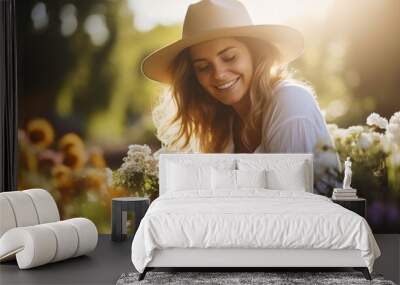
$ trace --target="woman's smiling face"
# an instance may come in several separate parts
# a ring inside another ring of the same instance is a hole
[[[245,44],[234,38],[221,38],[200,43],[190,47],[190,52],[192,64],[197,78],[201,86],[212,96],[224,104],[228,105],[232,105],[240,101],[243,97],[248,92],[253,73],[253,67],[252,58],[249,50]]]

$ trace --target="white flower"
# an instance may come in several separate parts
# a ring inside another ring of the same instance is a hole
[[[372,140],[375,141],[380,142],[381,138],[383,135],[381,133],[373,132],[371,133],[370,133]]]
[[[359,147],[365,150],[369,148],[372,145],[373,139],[371,135],[372,134],[366,133],[361,133],[359,137],[358,142]]]
[[[347,132],[346,129],[340,128],[335,129],[337,130],[333,130],[332,134],[331,132],[333,138],[336,139],[341,139],[346,137],[347,136]]]
[[[400,125],[400,111],[395,113],[394,113],[390,119],[389,122],[389,124],[395,124]]]
[[[381,136],[380,143],[382,147],[382,149],[385,153],[389,153],[391,149],[391,134],[386,134]]]
[[[391,143],[397,144],[400,145],[400,124],[389,123],[386,133],[389,137],[391,139]]]
[[[158,161],[154,159],[150,159],[145,162],[145,170],[148,175],[154,176],[158,176]]]
[[[151,150],[149,146],[145,144],[144,145],[132,144],[134,145],[129,145],[128,149],[129,147],[128,155],[137,152],[147,154],[151,154]]]
[[[347,135],[351,135],[363,132],[364,129],[363,126],[352,126],[350,127],[346,130],[347,134]]]
[[[388,128],[387,126],[386,134],[391,143],[394,144],[400,145],[400,112],[397,112],[393,114],[389,121]]]
[[[366,120],[367,125],[372,126],[376,126],[382,129],[386,129],[388,125],[388,121],[386,118],[382,117],[378,114],[373,112],[368,116],[367,121]]]

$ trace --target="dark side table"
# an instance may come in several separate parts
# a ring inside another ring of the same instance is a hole
[[[141,220],[144,216],[148,208],[150,203],[150,199],[145,197],[119,197],[112,199],[112,232],[111,237],[112,241],[124,241],[127,237],[127,216],[128,212],[134,212],[134,230],[133,235],[135,234],[139,226]]]
[[[364,218],[366,218],[366,199],[362,198],[358,198],[356,199],[331,199],[333,202],[338,204],[345,208],[350,210],[358,214]]]

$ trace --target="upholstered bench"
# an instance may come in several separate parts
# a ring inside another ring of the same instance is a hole
[[[98,239],[98,233],[95,225],[89,220],[85,218],[77,218],[61,221],[56,204],[50,193],[42,189],[28,189],[30,190],[5,192],[0,193],[0,262],[9,260],[16,259],[20,269],[27,269],[45,264],[83,255],[95,249]]]

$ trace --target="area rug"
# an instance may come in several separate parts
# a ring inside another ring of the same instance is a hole
[[[257,284],[278,285],[316,284],[333,285],[356,284],[374,284],[395,285],[394,282],[386,280],[380,275],[372,275],[373,281],[366,280],[361,272],[148,272],[144,280],[138,281],[139,273],[123,273],[116,283],[117,285],[150,284],[155,284],[159,285],[168,284],[174,285],[195,284],[211,284],[215,285],[220,284],[224,285],[241,284]]]

